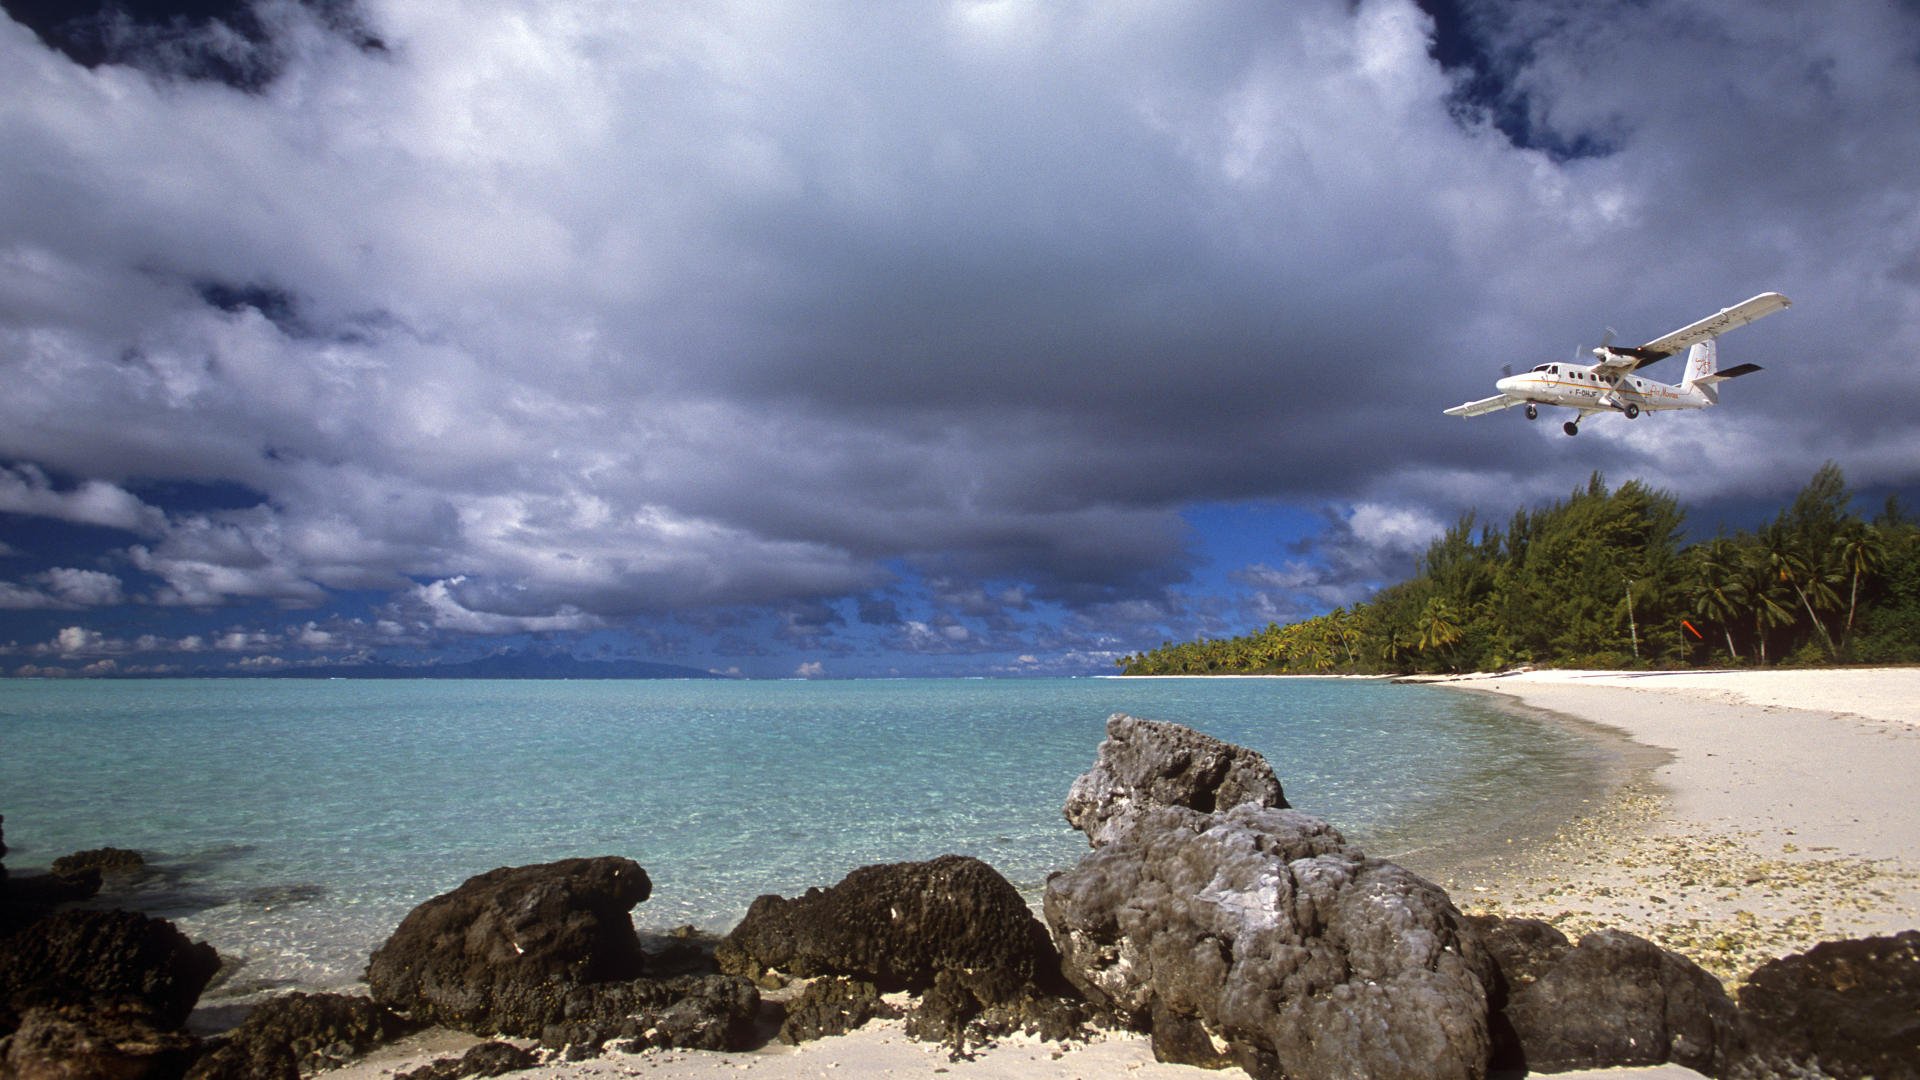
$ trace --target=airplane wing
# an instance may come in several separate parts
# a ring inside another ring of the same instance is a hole
[[[1600,366],[1605,373],[1618,373],[1623,370],[1633,370],[1683,350],[1697,343],[1719,335],[1790,306],[1791,301],[1777,291],[1757,295],[1687,326],[1634,348],[1611,349],[1612,356],[1603,360]]]
[[[1522,400],[1502,394],[1470,402],[1444,410],[1445,415],[1468,417],[1476,416],[1521,404]]]

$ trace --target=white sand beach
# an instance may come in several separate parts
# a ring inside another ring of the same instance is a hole
[[[1920,928],[1920,801],[1912,797],[1920,767],[1920,668],[1808,671],[1629,673],[1550,671],[1446,680],[1445,686],[1512,697],[1563,722],[1604,726],[1662,754],[1543,843],[1533,838],[1446,885],[1462,909],[1546,918],[1571,936],[1606,925],[1627,929],[1688,955],[1730,984],[1758,963],[1829,939]],[[793,1048],[775,1044],[748,1054],[718,1054],[671,1050],[554,1064],[514,1075],[533,1077],[714,1077],[947,1076],[985,1080],[1112,1076],[1196,1080],[1202,1070],[1156,1063],[1145,1039],[1121,1036],[1066,1046],[1016,1038],[957,1063],[941,1048],[908,1040],[896,1021]],[[349,1080],[383,1078],[457,1052],[476,1039],[433,1031],[327,1075]],[[1670,1067],[1556,1074],[1569,1077],[1696,1077],[1692,1070]]]

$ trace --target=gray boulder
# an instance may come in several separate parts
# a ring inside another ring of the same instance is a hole
[[[1096,849],[1125,831],[1136,814],[1155,807],[1179,806],[1205,813],[1226,810],[1245,801],[1272,808],[1288,808],[1280,783],[1263,756],[1253,750],[1226,743],[1183,726],[1115,713],[1106,722],[1107,737],[1099,746],[1093,767],[1072,784],[1063,810],[1070,825],[1086,834]]]
[[[1213,814],[1182,806],[1140,806],[1157,787],[1134,785],[1123,829],[1109,813],[1090,832],[1097,846],[1072,870],[1053,876],[1045,892],[1045,913],[1068,978],[1086,995],[1153,1034],[1157,1057],[1215,1067],[1230,1059],[1257,1077],[1479,1078],[1485,1075],[1490,1049],[1486,987],[1495,977],[1492,961],[1441,889],[1393,863],[1367,857],[1322,820],[1252,799]],[[1264,789],[1234,781],[1215,784],[1217,793]],[[1140,722],[1115,718],[1121,734],[1138,734]]]

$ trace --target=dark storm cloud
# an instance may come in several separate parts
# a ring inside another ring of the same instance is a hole
[[[1692,498],[1782,488],[1832,457],[1860,484],[1913,483],[1920,446],[1906,402],[1920,395],[1920,234],[1910,164],[1920,158],[1920,16],[1889,2],[1808,14],[1691,3],[1456,5],[1470,46],[1435,46],[1433,19],[1409,1],[1147,7],[989,2],[928,7],[529,5],[362,3],[347,34],[331,6],[250,6],[273,76],[244,84],[162,81],[123,63],[82,67],[15,23],[0,28],[0,351],[10,391],[0,403],[0,510],[121,523],[143,600],[198,607],[245,600],[301,606],[344,588],[386,592],[398,625],[462,633],[590,631],[638,616],[766,608],[784,638],[824,644],[851,627],[832,605],[859,598],[859,624],[894,627],[907,651],[962,651],[1047,603],[1075,612],[1173,611],[1197,561],[1179,509],[1207,499],[1340,500],[1345,523],[1449,520],[1458,509],[1561,494],[1571,472],[1645,475]],[[1796,308],[1726,339],[1727,355],[1767,366],[1711,414],[1594,423],[1575,441],[1504,414],[1464,424],[1438,410],[1484,393],[1500,366],[1560,359],[1610,326],[1641,341],[1766,288],[1788,292]],[[1334,530],[1302,567],[1246,571],[1332,602],[1365,579]],[[187,511],[128,494],[158,480],[241,486],[258,505]],[[112,596],[104,580],[14,581],[20,603]],[[904,572],[929,579],[930,616],[890,593]]]

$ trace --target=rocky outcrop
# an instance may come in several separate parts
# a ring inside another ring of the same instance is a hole
[[[1217,1067],[1226,1057],[1258,1077],[1481,1077],[1490,1049],[1485,986],[1493,977],[1492,962],[1442,890],[1395,864],[1367,857],[1317,817],[1252,801],[1213,814],[1175,805],[1131,810],[1135,820],[1046,886],[1045,910],[1068,977],[1090,997],[1152,1032],[1157,1057]]]
[[[1263,807],[1288,808],[1280,783],[1262,754],[1218,740],[1183,726],[1116,713],[1106,721],[1107,738],[1099,745],[1093,767],[1072,784],[1063,810],[1069,823],[1088,836],[1091,846],[1098,848],[1125,831],[1135,814],[1158,807],[1177,806],[1205,813],[1223,811],[1247,801]]]
[[[210,945],[190,941],[167,921],[124,911],[66,911],[50,915],[0,943],[0,1000],[20,1012],[37,1005],[144,1011],[161,1030],[178,1030],[219,965],[219,957]]]
[[[335,1067],[374,1048],[417,1030],[421,1025],[401,1017],[367,997],[322,993],[311,994],[296,992],[268,1000],[250,1011],[243,1022],[219,1041],[189,1072],[187,1080],[245,1080],[257,1077],[288,1077]]]
[[[1484,917],[1473,920],[1501,972],[1500,990],[1495,995],[1496,1066],[1542,1072],[1673,1063],[1713,1076],[1723,1075],[1742,1050],[1737,1009],[1715,978],[1685,958],[1624,931],[1607,930],[1585,935],[1576,947],[1550,926],[1537,920]]]
[[[577,987],[562,999],[560,1015],[537,1033],[542,1046],[566,1049],[571,1057],[594,1054],[610,1042],[631,1053],[655,1046],[716,1051],[745,1049],[754,1044],[760,1001],[758,990],[745,979],[723,975],[704,975],[655,980],[647,978]]]
[[[0,1040],[0,1075],[13,1080],[69,1080],[97,1077],[119,1080],[174,1080],[198,1054],[198,1039],[156,1021],[153,1012],[132,997],[113,1001],[40,1005],[28,1008],[19,1015],[17,1028]]]
[[[628,912],[650,894],[651,884],[643,869],[630,859],[608,856],[493,870],[415,908],[371,958],[365,975],[374,1000],[414,1018],[478,1033],[535,1036],[562,1017],[565,995],[581,985],[634,979],[642,974],[643,954]]]
[[[814,980],[786,1005],[786,1013],[778,1033],[780,1042],[793,1044],[846,1033],[860,1027],[873,1018],[898,1016],[899,1012],[883,1000],[877,988],[870,982],[838,977]]]
[[[716,955],[722,970],[754,979],[772,971],[800,977],[841,975],[872,982],[882,990],[928,990],[941,972],[951,972],[983,1002],[1005,1001],[1051,976],[1057,962],[1045,931],[1016,889],[988,864],[967,856],[945,855],[930,861],[876,865],[857,869],[832,888],[816,888],[793,900],[770,895],[756,899],[743,920],[723,941]]]
[[[1920,1077],[1920,931],[1910,930],[1894,936],[1820,943],[1808,951],[1768,962],[1754,971],[1738,994],[1750,1054],[1732,1071],[1740,1077]]]
[[[503,1041],[489,1041],[472,1046],[461,1057],[438,1059],[427,1065],[396,1075],[394,1080],[461,1080],[468,1077],[496,1077],[540,1065],[539,1055],[532,1051]]]

